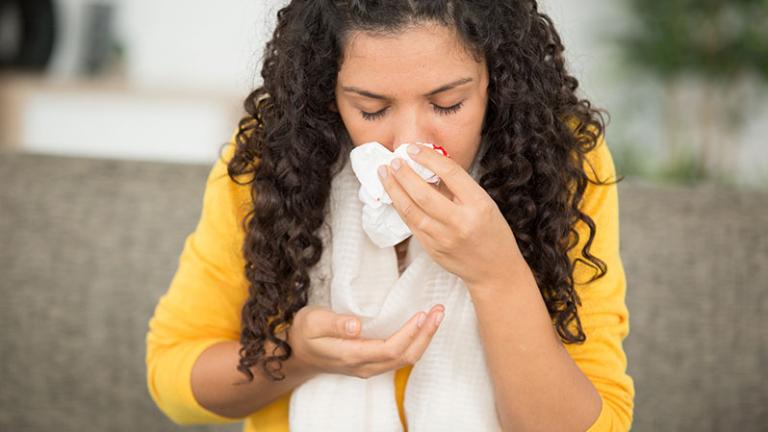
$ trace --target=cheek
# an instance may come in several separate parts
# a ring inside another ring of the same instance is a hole
[[[468,170],[476,152],[479,147],[480,137],[473,135],[469,135],[465,132],[459,131],[455,131],[458,133],[441,135],[436,142],[443,146],[450,156],[450,158],[460,165],[466,170]]]
[[[340,116],[345,127],[351,135],[354,135],[355,131],[361,128],[361,127],[358,123],[362,122],[362,119],[355,118],[353,108],[346,104],[339,102],[337,104]]]
[[[382,133],[380,121],[369,121],[362,118],[359,110],[349,105],[339,104],[339,114],[346,129],[353,143],[362,143],[376,140],[381,141],[380,137]]]
[[[474,113],[465,117],[460,121],[447,121],[440,128],[435,142],[443,146],[453,160],[460,164],[466,170],[468,170],[479,147],[481,138],[480,134],[482,126],[482,116],[478,116]]]

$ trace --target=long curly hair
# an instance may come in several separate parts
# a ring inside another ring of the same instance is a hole
[[[242,309],[241,349],[238,370],[253,380],[252,366],[258,365],[271,380],[283,380],[282,364],[292,353],[286,330],[298,310],[307,304],[310,285],[309,269],[319,262],[323,246],[317,230],[322,226],[333,176],[353,145],[338,112],[329,109],[335,102],[335,86],[346,36],[352,31],[395,33],[408,25],[431,22],[454,27],[471,52],[486,59],[489,79],[488,100],[481,138],[489,144],[479,164],[484,173],[478,183],[492,197],[515,234],[518,246],[534,275],[556,330],[564,343],[580,343],[586,340],[577,311],[580,300],[574,288],[573,268],[579,261],[597,270],[590,281],[601,277],[608,271],[605,263],[589,252],[597,228],[591,218],[578,209],[587,183],[608,184],[588,178],[584,169],[585,155],[596,146],[605,128],[604,112],[575,94],[579,81],[566,72],[562,42],[550,18],[539,10],[535,0],[389,0],[294,0],[277,12],[277,24],[271,40],[267,41],[261,72],[264,84],[250,93],[243,103],[247,114],[239,123],[234,155],[228,163],[228,173],[234,182],[247,173],[250,190],[253,207],[243,220],[245,270],[250,294]],[[567,253],[580,242],[575,227],[579,220],[588,226],[590,234],[579,256],[572,264]],[[267,353],[267,340],[275,345],[271,353]]]

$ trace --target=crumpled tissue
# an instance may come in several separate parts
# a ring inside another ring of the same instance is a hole
[[[373,141],[355,147],[350,154],[351,166],[361,185],[358,196],[364,205],[362,211],[362,227],[372,241],[381,248],[394,246],[413,234],[392,205],[392,201],[383,186],[378,176],[377,169],[380,165],[388,165],[394,158],[399,158],[405,161],[415,172],[429,183],[438,184],[440,180],[436,174],[411,159],[407,151],[408,145],[421,145],[449,157],[442,147],[427,143],[407,144],[402,144],[393,153],[377,141]]]

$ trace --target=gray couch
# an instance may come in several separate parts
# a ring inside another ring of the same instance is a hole
[[[26,154],[0,154],[0,380],[0,431],[107,431],[240,430],[240,424],[183,428],[170,423],[154,406],[145,387],[144,337],[155,303],[170,283],[185,236],[193,230],[198,217],[208,166],[106,160]],[[630,333],[625,346],[637,390],[634,431],[763,431],[768,423],[768,254],[768,194],[703,187],[668,187],[628,180],[620,184],[622,258],[627,272]]]

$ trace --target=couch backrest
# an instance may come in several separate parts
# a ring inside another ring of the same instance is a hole
[[[107,160],[24,154],[0,154],[0,314],[2,362],[0,393],[0,430],[114,431],[239,430],[240,425],[179,428],[158,412],[145,387],[144,337],[155,303],[170,283],[186,235],[195,229],[209,166]],[[768,310],[768,194],[703,187],[689,188],[660,186],[624,181],[619,187],[621,213],[622,257],[627,272],[630,333],[625,346],[637,391],[634,430],[649,431],[678,430],[757,430],[768,422],[768,326],[761,320]]]
[[[194,229],[200,208],[208,168],[199,166],[32,155],[0,155],[0,328],[0,345],[4,356],[0,389],[0,431],[120,431],[241,430],[242,426],[184,428],[173,425],[155,406],[146,389],[144,358],[147,324],[158,298],[168,287],[186,235]]]
[[[636,379],[636,428],[645,431],[750,431],[765,430],[768,420],[768,325],[765,320],[768,310],[768,196],[766,192],[730,190],[708,186],[686,187],[655,186],[628,183],[619,188],[621,239],[621,253],[628,279],[627,301],[630,314],[630,333],[625,343],[631,375]]]

